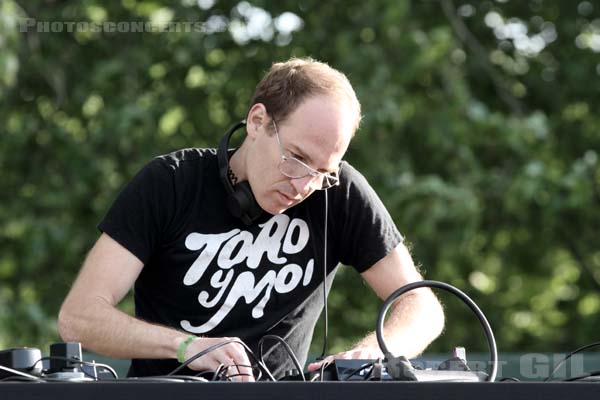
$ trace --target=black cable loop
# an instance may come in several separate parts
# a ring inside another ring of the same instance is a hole
[[[498,361],[497,348],[493,332],[484,314],[472,299],[462,291],[451,285],[443,282],[431,280],[422,280],[424,281],[412,282],[402,287],[393,292],[386,300],[382,306],[378,318],[376,329],[377,340],[380,348],[384,354],[391,354],[385,342],[383,334],[383,328],[385,316],[394,301],[403,294],[418,288],[426,287],[442,289],[453,294],[462,300],[476,315],[485,331],[489,347],[491,368],[487,381],[492,383],[495,379],[497,374]]]
[[[274,340],[279,342],[283,347],[286,351],[290,357],[294,365],[298,371],[303,381],[307,381],[302,367],[295,354],[291,348],[284,339],[279,336],[270,334],[264,336],[259,340],[258,345],[259,361],[264,365],[266,365],[263,355],[263,345],[266,340]]]
[[[263,364],[261,362],[247,345],[242,341],[238,339],[228,339],[223,341],[209,347],[197,353],[193,356],[189,358],[171,372],[167,374],[167,376],[174,375],[197,359],[221,347],[231,343],[237,343],[244,347],[247,353],[257,364],[265,373],[270,380],[276,381],[267,367]]]

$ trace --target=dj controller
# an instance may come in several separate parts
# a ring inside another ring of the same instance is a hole
[[[78,398],[106,400],[141,398],[148,400],[172,398],[177,399],[262,399],[340,399],[344,400],[409,399],[516,399],[531,400],[600,399],[600,370],[572,377],[569,382],[550,380],[560,365],[576,353],[599,346],[600,342],[589,344],[572,352],[556,365],[545,381],[519,382],[517,378],[496,380],[498,368],[498,355],[492,330],[482,312],[466,294],[442,282],[422,281],[409,284],[393,293],[385,302],[379,315],[376,331],[379,345],[385,358],[373,360],[335,360],[312,372],[292,370],[276,381],[262,361],[262,356],[256,361],[256,382],[241,382],[231,377],[226,367],[211,371],[201,371],[195,376],[180,375],[173,373],[163,376],[128,378],[120,378],[110,365],[83,360],[80,343],[56,343],[50,346],[50,355],[43,356],[41,350],[34,348],[17,348],[0,351],[0,400],[67,399]],[[460,297],[478,317],[485,331],[488,341],[490,358],[487,371],[471,370],[463,348],[455,348],[452,357],[435,364],[422,364],[390,353],[383,337],[383,317],[394,299],[406,292],[426,285],[448,291]],[[203,354],[199,353],[184,362],[176,371]],[[296,366],[302,367],[294,357]]]
[[[50,346],[50,355],[44,358],[39,349],[22,348],[0,351],[0,399],[9,400],[89,398],[94,399],[119,399],[142,398],[147,400],[171,398],[184,399],[287,399],[342,399],[347,400],[370,399],[478,399],[545,399],[554,400],[575,399],[580,400],[600,398],[600,386],[592,380],[568,383],[560,382],[486,382],[489,376],[482,371],[470,371],[462,358],[455,357],[438,364],[436,368],[422,368],[410,362],[402,367],[390,365],[389,360],[337,360],[325,367],[319,372],[300,374],[292,372],[277,382],[260,381],[251,383],[216,381],[178,377],[118,378],[115,371],[108,365],[82,360],[80,343],[58,343]],[[398,369],[403,370],[407,376],[398,378]],[[396,362],[404,362],[409,360],[399,358]]]
[[[454,357],[438,364],[436,368],[417,366],[402,357],[392,360],[340,359],[324,365],[322,369],[310,372],[290,371],[278,381],[346,382],[375,381],[383,382],[392,381],[410,381],[429,382],[433,381],[462,382],[482,382],[487,380],[488,375],[480,371],[471,371],[466,362],[464,349],[456,348]],[[50,356],[43,357],[40,348],[17,348],[0,351],[0,382],[79,382],[120,380],[116,372],[107,364],[83,361],[81,343],[56,343],[50,346]],[[193,377],[166,376],[160,379],[197,380]],[[203,381],[229,380],[224,376],[222,380],[217,374],[209,375],[210,379],[202,378]],[[394,368],[393,363],[404,364],[403,368]],[[400,377],[397,371],[403,371]]]

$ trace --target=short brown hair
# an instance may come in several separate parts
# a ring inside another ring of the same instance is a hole
[[[285,62],[274,63],[258,85],[252,98],[250,107],[258,103],[264,104],[271,117],[278,121],[283,121],[306,99],[315,95],[330,95],[348,101],[349,105],[355,109],[356,119],[354,130],[358,128],[361,118],[361,106],[349,81],[344,74],[326,64],[310,58],[293,58]]]

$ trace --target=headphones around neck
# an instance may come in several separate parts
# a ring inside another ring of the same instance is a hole
[[[258,205],[248,181],[243,181],[233,185],[228,175],[229,169],[229,155],[228,151],[230,139],[234,132],[246,125],[245,121],[241,121],[229,129],[225,134],[221,140],[217,152],[218,165],[220,178],[228,194],[226,201],[226,206],[233,216],[239,218],[247,225],[251,225],[263,212],[262,208]]]

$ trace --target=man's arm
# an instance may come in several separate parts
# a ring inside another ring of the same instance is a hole
[[[388,313],[388,317],[384,325],[384,334],[388,348],[395,355],[403,355],[409,358],[417,356],[442,332],[444,324],[444,317],[442,307],[432,292],[427,288],[420,288],[407,293],[396,300]],[[406,247],[401,243],[385,257],[361,274],[365,280],[383,301],[396,290],[409,283],[422,280],[422,276],[418,272]],[[329,356],[325,362],[335,358],[354,359],[375,359],[383,356],[377,342],[376,333],[372,332],[356,344],[352,350]],[[308,370],[315,370],[320,367],[320,363],[309,364]]]
[[[177,359],[177,348],[190,334],[167,327],[144,322],[118,310],[116,306],[130,290],[143,268],[142,262],[130,252],[106,234],[102,234],[90,252],[74,284],[64,302],[59,313],[58,322],[59,332],[63,340],[81,342],[83,347],[104,355],[117,358]],[[229,365],[233,364],[250,365],[247,354],[241,345],[233,343],[222,347],[198,359],[191,364],[190,368],[198,370],[215,370],[219,364]],[[190,357],[206,348],[230,338],[198,338],[186,348],[186,357]],[[241,373],[251,373],[249,369],[240,367]],[[241,380],[254,380],[248,376]]]

